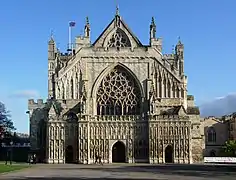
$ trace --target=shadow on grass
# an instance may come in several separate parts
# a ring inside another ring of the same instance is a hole
[[[27,180],[31,179],[42,180],[103,180],[101,179],[106,180],[113,180],[117,179],[116,180],[118,179],[123,180],[121,179],[125,180],[123,179],[128,180],[135,180],[132,178],[133,179],[125,178],[102,178],[104,177],[98,178],[88,178],[84,177],[78,178],[73,178],[67,177],[69,178],[65,178],[61,177],[63,178],[54,177],[50,178],[51,177],[47,178],[48,177],[42,178],[44,177],[40,178],[34,177],[30,178],[31,177],[27,178],[18,178],[20,179],[14,178],[14,180]],[[146,179],[140,179],[140,178],[137,180],[154,180],[154,179],[150,179],[144,178]],[[163,178],[159,179],[155,178],[155,179],[156,180],[163,180]]]
[[[14,164],[10,165],[0,164],[0,174],[10,172],[19,170],[27,168],[31,167],[30,166],[25,164],[26,165],[20,165]]]
[[[165,175],[169,178],[177,178],[181,179],[181,176],[189,177],[190,179],[193,177],[216,179],[228,179],[226,180],[236,179],[236,166],[208,165],[180,165],[176,164],[154,165],[127,165],[122,164],[118,165],[106,165],[102,166],[96,165],[89,165],[67,166],[68,165],[62,166],[54,166],[50,167],[64,175],[63,171],[78,171],[78,175],[80,174],[79,171],[85,170],[103,173],[104,172],[108,172],[115,173],[119,178],[105,178],[101,177],[93,178],[79,177],[75,178],[71,177],[37,177],[32,177],[18,178],[18,179],[22,179],[29,180],[27,179],[50,180],[76,180],[74,179],[81,180],[97,180],[102,179],[107,180],[122,179],[122,175],[123,173],[136,172],[144,172],[152,174],[157,176],[160,175]],[[147,179],[139,179],[142,180],[151,180],[151,178]],[[124,179],[129,180],[129,178],[123,178]],[[17,180],[16,176],[13,178]],[[162,177],[158,180],[163,179]],[[159,178],[154,178],[157,179]],[[119,176],[120,173],[120,177]]]
[[[109,172],[121,173],[126,172],[143,172],[150,173],[158,175],[158,174],[172,176],[184,176],[201,177],[214,178],[225,177],[227,176],[229,178],[234,176],[236,180],[236,166],[208,165],[188,165],[170,164],[166,164],[164,165],[147,165],[121,166],[90,166],[92,167],[87,166],[83,166],[76,168],[77,167],[65,168],[57,168],[61,170],[59,171],[68,170],[87,170]]]

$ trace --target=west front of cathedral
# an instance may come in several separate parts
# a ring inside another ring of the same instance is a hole
[[[199,110],[194,104],[194,97],[187,94],[187,77],[184,73],[184,45],[179,41],[175,47],[175,51],[170,54],[162,54],[162,39],[156,37],[156,26],[153,17],[150,26],[150,45],[143,45],[131,31],[118,13],[94,43],[90,42],[90,24],[87,18],[84,30],[84,35],[76,37],[72,51],[68,53],[62,53],[57,49],[55,41],[52,37],[48,43],[48,101],[39,100],[35,102],[31,98],[28,103],[30,122],[30,134],[31,150],[36,153],[39,161],[49,163],[76,163],[91,164],[95,162],[95,157],[99,155],[104,163],[122,162],[131,163],[145,162],[150,163],[192,163],[202,161],[205,144],[203,128]]]

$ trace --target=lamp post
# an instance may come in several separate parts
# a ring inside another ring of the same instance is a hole
[[[10,144],[10,165],[12,165],[12,161],[13,151],[13,141],[11,139]]]

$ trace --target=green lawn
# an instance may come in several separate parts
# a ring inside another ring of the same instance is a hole
[[[19,165],[15,164],[11,165],[0,164],[0,174],[3,173],[13,171],[22,169],[30,167],[29,166],[29,165],[24,164],[20,165],[19,163]]]

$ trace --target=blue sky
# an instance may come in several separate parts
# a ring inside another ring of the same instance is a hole
[[[28,132],[29,120],[26,114],[28,98],[47,98],[47,41],[49,40],[51,28],[53,29],[55,38],[61,51],[65,51],[68,40],[68,22],[72,20],[76,22],[76,26],[73,31],[73,36],[81,34],[84,26],[86,15],[90,18],[92,42],[95,40],[114,17],[116,0],[88,0],[84,1],[76,0],[65,1],[51,0],[42,0],[38,1],[26,0],[19,1],[11,0],[1,2],[0,11],[0,21],[1,25],[0,32],[1,65],[0,78],[1,85],[0,92],[0,99],[11,112],[13,120],[18,131],[23,132]],[[232,82],[232,78],[235,77],[236,55],[236,13],[235,9],[236,5],[236,0],[200,0],[196,1],[192,0],[183,0],[179,1],[171,0],[117,0],[120,8],[120,13],[126,23],[143,44],[148,44],[149,32],[149,27],[152,15],[156,18],[157,32],[157,36],[163,38],[163,53],[171,53],[173,44],[176,44],[179,35],[185,46],[185,71],[189,81],[188,88],[190,94],[194,94],[198,105],[208,101],[214,100],[216,97],[223,96],[236,91],[236,87]]]

